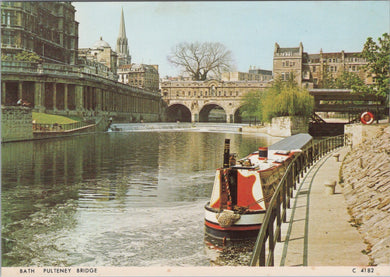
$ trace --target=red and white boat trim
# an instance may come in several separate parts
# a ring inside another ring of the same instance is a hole
[[[310,135],[306,134],[300,134],[285,139],[267,148],[262,147],[257,151],[240,160],[236,163],[234,156],[229,154],[229,150],[226,151],[226,146],[229,142],[225,140],[224,168],[217,169],[213,189],[210,200],[205,207],[205,233],[213,238],[235,240],[251,239],[256,238],[259,230],[264,219],[266,209],[276,187],[284,173],[285,169],[288,165],[296,153],[311,145],[312,139]]]

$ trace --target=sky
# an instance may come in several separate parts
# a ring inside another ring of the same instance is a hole
[[[272,70],[274,46],[276,42],[282,47],[298,47],[301,41],[305,52],[312,54],[319,53],[321,48],[324,52],[360,52],[368,37],[372,37],[375,41],[385,33],[390,33],[390,1],[226,1],[192,1],[154,2],[72,2],[76,9],[76,19],[79,23],[79,48],[91,47],[101,37],[115,50],[119,29],[121,10],[123,8],[127,36],[132,63],[158,64],[160,76],[177,76],[181,73],[179,69],[168,62],[167,56],[175,45],[182,42],[221,42],[232,52],[236,71],[247,72],[250,66],[263,69]]]

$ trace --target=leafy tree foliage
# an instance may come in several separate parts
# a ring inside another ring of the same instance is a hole
[[[298,85],[294,80],[294,77],[291,73],[289,80],[286,82],[282,81],[281,78],[277,79],[272,86],[264,92],[256,91],[258,92],[249,93],[244,99],[242,110],[247,111],[259,117],[258,118],[262,121],[270,122],[273,117],[286,116],[310,116],[313,110],[313,97],[309,94],[308,90],[300,87]]]
[[[380,96],[386,97],[389,93],[390,81],[389,65],[390,57],[390,37],[388,33],[384,33],[382,37],[378,38],[378,45],[370,36],[364,45],[361,57],[365,58],[369,62],[365,67],[366,71],[373,76],[374,80],[374,84],[369,86],[360,86],[355,88],[355,90],[359,90],[374,94]]]
[[[18,61],[24,61],[35,62],[39,62],[41,58],[36,54],[32,52],[22,51],[15,55],[14,59]]]
[[[321,88],[334,89],[352,89],[360,87],[365,85],[363,80],[359,77],[359,75],[353,72],[349,72],[344,70],[341,74],[335,78],[332,75],[327,69],[326,65],[325,68],[324,72],[322,72],[321,77],[322,77],[319,83],[319,87]]]
[[[335,81],[331,73],[331,72],[328,71],[328,65],[326,64],[324,65],[324,69],[321,73],[321,77],[319,83],[319,88],[335,88]]]
[[[209,42],[201,43],[197,42],[191,43],[184,42],[176,45],[168,56],[168,61],[182,69],[185,72],[190,74],[194,80],[206,80],[209,73],[213,73],[218,76],[223,72],[231,70],[233,60],[231,51],[230,51],[222,44]]]
[[[356,73],[345,71],[343,71],[341,75],[336,78],[334,82],[334,88],[345,89],[352,89],[356,87],[363,86],[364,86],[364,82]]]
[[[288,82],[284,82],[280,79],[276,80],[273,86],[268,90],[265,98],[262,104],[263,119],[268,122],[272,120],[273,117],[286,116],[310,116],[313,110],[313,106],[314,102],[313,97],[309,93],[307,89],[298,86],[298,84],[294,81],[294,77],[291,73]]]
[[[243,105],[241,109],[241,117],[246,118],[250,117],[254,117],[261,122],[263,121],[262,116],[263,116],[262,111],[262,100],[263,102],[265,96],[265,92],[263,91],[250,91],[242,97],[242,101],[241,99]]]
[[[3,61],[7,61],[12,60],[12,58],[2,53],[1,56],[1,60]]]

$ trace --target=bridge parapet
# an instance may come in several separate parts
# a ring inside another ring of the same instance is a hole
[[[187,108],[189,113],[191,113],[191,121],[205,120],[212,107],[220,107],[225,111],[226,117],[226,122],[237,122],[237,118],[239,118],[239,109],[242,105],[241,103],[243,95],[244,95],[250,91],[264,90],[271,85],[268,81],[231,81],[208,80],[204,81],[166,81],[161,83],[161,91],[163,100],[167,103],[168,108],[177,105],[181,105]]]

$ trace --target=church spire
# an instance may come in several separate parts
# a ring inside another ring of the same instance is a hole
[[[118,38],[126,38],[126,32],[125,28],[124,17],[123,9],[122,7],[121,15],[120,26],[119,30],[119,34]]]
[[[131,63],[131,57],[129,53],[128,42],[126,35],[125,25],[123,8],[122,7],[121,15],[119,31],[119,34],[117,40],[116,51],[118,55],[118,66]]]

